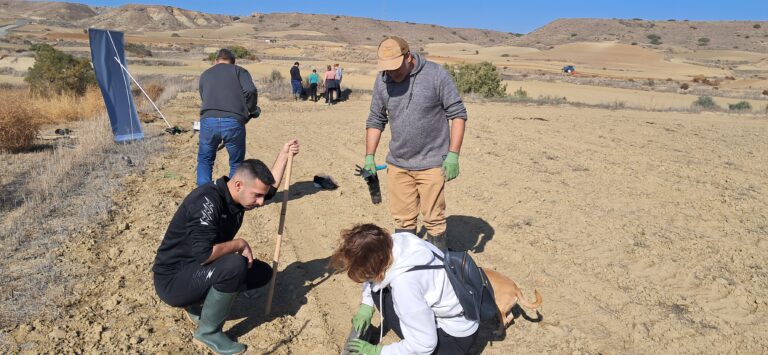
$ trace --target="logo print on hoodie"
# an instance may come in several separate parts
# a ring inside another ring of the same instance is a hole
[[[209,197],[204,197],[206,201],[203,205],[203,207],[201,211],[202,216],[200,219],[200,223],[203,225],[209,225],[212,219],[213,209],[213,203],[207,198]]]

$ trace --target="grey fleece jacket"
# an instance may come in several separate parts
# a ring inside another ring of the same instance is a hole
[[[448,121],[456,118],[467,119],[467,112],[450,74],[440,65],[426,60],[416,53],[412,53],[415,59],[416,64],[407,78],[399,83],[394,82],[383,72],[379,73],[375,82],[369,116],[366,123],[366,128],[375,128],[383,131],[387,123],[391,124],[391,137],[386,163],[408,170],[424,170],[441,166],[449,150],[450,130]]]

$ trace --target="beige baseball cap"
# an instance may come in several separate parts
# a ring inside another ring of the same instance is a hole
[[[409,52],[409,47],[407,42],[402,38],[395,36],[390,36],[382,41],[379,45],[377,55],[378,55],[377,68],[379,71],[394,70],[399,68],[402,64],[403,56]]]

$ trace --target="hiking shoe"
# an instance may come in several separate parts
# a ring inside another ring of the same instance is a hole
[[[445,235],[445,233],[438,234],[440,235],[434,236],[428,235],[427,240],[432,244],[439,249],[444,251],[447,250],[447,243]]]

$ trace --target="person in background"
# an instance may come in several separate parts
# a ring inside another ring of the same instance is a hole
[[[300,98],[302,91],[302,78],[300,72],[299,66],[299,62],[295,62],[291,69],[290,68],[291,83],[293,94],[296,101]]]
[[[327,70],[324,76],[326,89],[326,104],[331,105],[334,101],[332,97],[333,93],[336,89],[335,71],[332,69],[331,65],[327,65]]]
[[[337,82],[337,101],[341,99],[341,86],[343,70],[339,65],[337,62],[334,66],[335,74],[335,79]]]
[[[311,74],[310,74],[308,78],[309,86],[309,94],[310,98],[313,102],[317,102],[317,88],[319,81],[319,76],[316,71],[316,69],[313,69]]]

